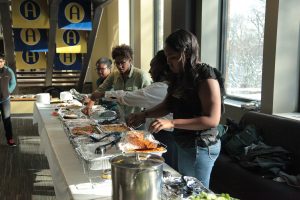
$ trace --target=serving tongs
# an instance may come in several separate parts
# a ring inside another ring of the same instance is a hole
[[[117,118],[114,119],[110,120],[105,120],[101,122],[98,122],[98,124],[104,125],[116,123],[120,120]]]
[[[121,133],[117,132],[111,132],[113,133],[109,133],[102,137],[98,139],[93,137],[90,137],[96,142],[100,142],[106,138],[113,136],[115,139],[112,141],[110,141],[107,143],[99,145],[95,150],[95,154],[99,154],[103,155],[106,151],[106,148],[112,146],[116,145],[121,139]]]

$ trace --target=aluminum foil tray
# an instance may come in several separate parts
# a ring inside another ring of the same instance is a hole
[[[196,195],[203,191],[207,193],[213,193],[213,192],[206,188],[197,178],[189,176],[185,176],[177,177],[170,176],[168,177],[164,177],[163,179],[163,183],[162,200],[174,199],[175,200],[188,200],[191,196],[196,194]]]
[[[121,151],[115,146],[112,147],[106,150],[106,151],[103,155],[95,153],[95,149],[99,146],[99,143],[94,143],[92,144],[82,145],[75,148],[76,151],[80,157],[84,162],[86,170],[99,170],[110,169],[111,167],[109,160],[113,157],[121,154]]]
[[[121,133],[124,132],[132,130],[124,123],[121,123],[117,124],[109,124],[99,125],[99,129],[102,133],[106,133],[119,132]]]
[[[117,112],[110,110],[104,110],[106,111],[99,110],[101,111],[96,111],[92,113],[90,117],[99,123],[107,122],[111,122],[115,121],[118,117],[118,116]]]

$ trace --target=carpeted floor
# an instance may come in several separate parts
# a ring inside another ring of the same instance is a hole
[[[32,116],[14,116],[12,119],[14,134],[14,138],[17,144],[17,147],[11,147],[7,146],[3,128],[2,119],[0,126],[1,133],[0,136],[0,164],[1,168],[0,173],[0,200],[55,200],[55,194],[51,175],[46,156],[39,151],[40,141],[38,134],[37,127],[32,125]]]

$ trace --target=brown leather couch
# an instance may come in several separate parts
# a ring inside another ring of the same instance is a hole
[[[242,168],[237,162],[232,159],[223,151],[222,151],[214,166],[211,177],[210,189],[217,193],[228,193],[232,196],[244,200],[261,200],[259,199],[268,200],[270,199],[275,200],[300,200],[300,188],[295,188],[283,183],[276,182],[271,179],[265,178],[258,173]],[[250,111],[245,113],[240,121],[240,125],[247,125],[254,124],[258,132],[262,137],[265,144],[273,146],[280,146],[291,152],[293,155],[293,162],[289,169],[289,173],[300,174],[300,121],[257,112]]]

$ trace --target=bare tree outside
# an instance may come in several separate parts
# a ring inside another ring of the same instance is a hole
[[[230,96],[254,100],[261,100],[261,93],[262,71],[264,31],[265,17],[265,0],[228,0],[228,13],[226,25],[225,52],[225,65],[226,70],[225,77],[227,94]]]

